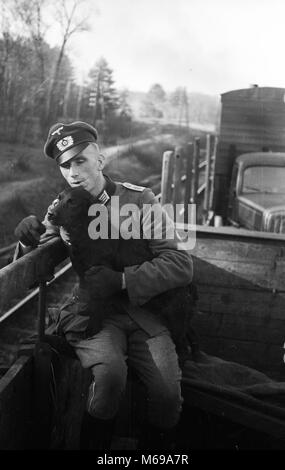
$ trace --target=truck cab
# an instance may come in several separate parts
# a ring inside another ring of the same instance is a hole
[[[246,228],[250,230],[280,233],[285,233],[285,153],[273,152],[257,152],[244,154],[237,157],[233,166],[229,195],[228,216],[229,223],[234,226]]]

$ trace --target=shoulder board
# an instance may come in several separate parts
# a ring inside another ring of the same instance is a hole
[[[123,186],[128,189],[136,191],[140,191],[141,193],[145,188],[146,190],[146,187],[140,186],[135,185],[127,182],[126,182],[122,184],[124,185]]]

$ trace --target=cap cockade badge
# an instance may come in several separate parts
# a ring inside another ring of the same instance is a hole
[[[63,151],[70,147],[72,144],[73,146],[74,141],[72,137],[73,136],[69,136],[65,137],[56,143],[57,146],[60,151]]]

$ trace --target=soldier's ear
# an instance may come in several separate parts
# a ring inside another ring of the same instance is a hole
[[[103,170],[103,169],[105,165],[105,156],[103,154],[99,153],[98,157],[98,161],[99,163],[98,168],[99,170]]]

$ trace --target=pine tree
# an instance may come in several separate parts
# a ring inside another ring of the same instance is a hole
[[[97,121],[101,121],[106,122],[119,107],[119,98],[114,85],[113,72],[104,58],[100,58],[96,63],[89,73],[90,82],[89,85],[90,93],[89,106],[93,108],[93,123],[95,126]]]

